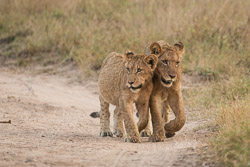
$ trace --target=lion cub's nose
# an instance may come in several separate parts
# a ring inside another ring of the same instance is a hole
[[[128,82],[131,86],[134,82],[135,81],[128,81]]]
[[[176,75],[173,75],[169,74],[170,78],[172,79],[176,77]]]

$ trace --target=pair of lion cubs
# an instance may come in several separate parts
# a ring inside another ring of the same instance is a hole
[[[181,73],[182,73],[180,64],[181,58],[184,52],[184,46],[181,42],[177,43],[172,46],[162,40],[153,43],[148,47],[146,49],[145,54],[135,54],[130,51],[128,51],[124,54],[114,52],[108,55],[104,60],[101,69],[99,79],[100,102],[101,106],[100,119],[100,136],[113,136],[113,135],[110,129],[110,121],[109,104],[112,104],[116,106],[114,113],[114,134],[122,138],[125,134],[123,124],[124,121],[127,137],[124,141],[136,143],[142,142],[139,133],[144,129],[144,135],[150,135],[149,120],[149,108],[151,113],[153,129],[153,134],[149,137],[149,141],[156,142],[164,142],[165,136],[170,137],[174,135],[176,131],[180,130],[183,126],[185,122],[185,116],[181,91],[180,87],[181,83]],[[137,126],[133,116],[133,106],[134,102],[136,107],[139,119]],[[168,123],[168,117],[170,106],[176,118]]]

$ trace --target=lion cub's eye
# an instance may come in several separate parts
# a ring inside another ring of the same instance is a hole
[[[128,69],[127,67],[126,69],[129,74],[130,70],[129,67]]]
[[[180,63],[181,62],[176,62],[176,68]]]
[[[138,68],[136,73],[141,73],[142,71],[142,69]]]
[[[168,61],[166,60],[162,60],[163,64],[168,65]]]

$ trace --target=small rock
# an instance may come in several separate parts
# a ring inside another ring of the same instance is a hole
[[[25,162],[25,163],[34,162],[33,159],[29,158],[27,158]]]

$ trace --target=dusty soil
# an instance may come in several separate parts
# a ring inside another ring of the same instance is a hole
[[[99,166],[121,166],[128,167],[164,166],[208,166],[201,160],[198,149],[206,145],[207,134],[203,131],[194,131],[193,129],[202,124],[202,121],[196,121],[189,119],[184,127],[175,137],[168,139],[161,143],[156,143],[148,142],[148,138],[143,138],[143,142],[139,144],[125,143],[122,138],[99,137],[99,119],[94,119],[89,116],[90,112],[99,111],[98,89],[96,81],[83,80],[81,83],[75,80],[74,73],[70,75],[33,74],[29,72],[20,73],[9,69],[0,69],[0,121],[6,121],[11,120],[11,124],[0,123],[0,167],[11,166],[82,166],[86,167]],[[194,111],[191,109],[186,109],[187,117]]]

